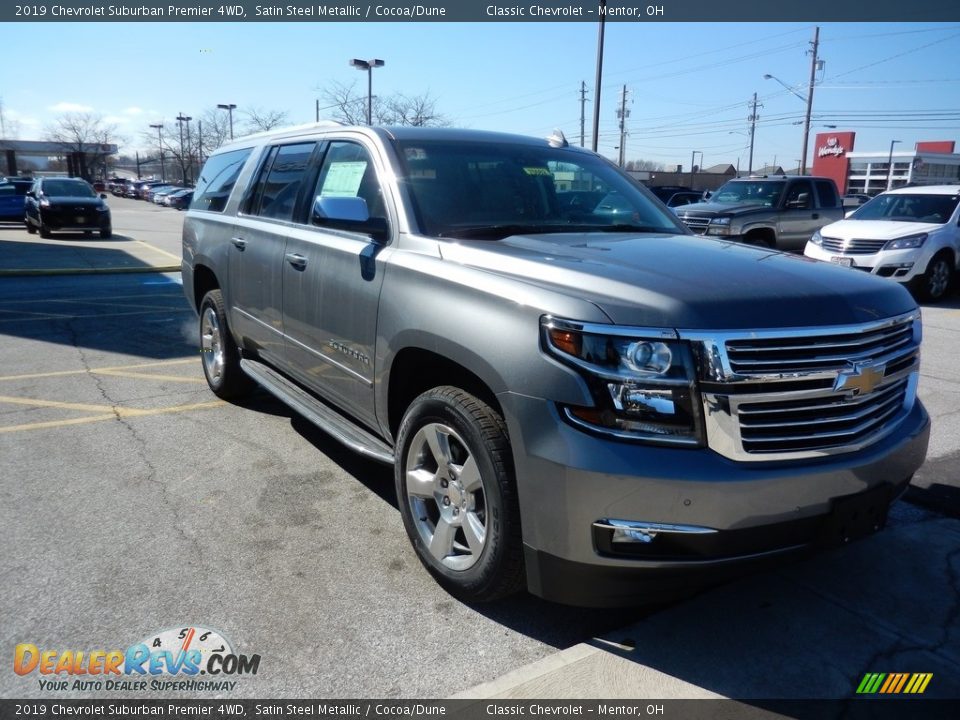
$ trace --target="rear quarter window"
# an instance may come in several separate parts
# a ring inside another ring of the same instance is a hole
[[[207,160],[198,179],[194,193],[191,209],[215,212],[223,212],[238,177],[247,159],[252,152],[252,148],[246,148],[213,156]]]
[[[815,181],[817,192],[819,196],[820,206],[825,208],[836,207],[841,204],[833,184],[826,181]]]

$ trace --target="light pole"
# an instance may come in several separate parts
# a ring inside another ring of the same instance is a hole
[[[157,130],[158,134],[158,142],[159,156],[161,167],[161,180],[165,182],[165,167],[163,150],[162,137],[161,133],[163,126],[162,124],[151,124],[150,127]]]
[[[220,109],[228,110],[229,120],[230,136],[231,142],[234,138],[233,123],[232,116],[233,110],[237,108],[237,104],[218,104],[216,108]]]
[[[188,151],[189,149],[189,122],[193,118],[189,116],[184,116],[182,113],[175,118],[178,121],[179,127],[181,154],[181,166],[183,177],[182,179],[185,184],[187,183],[187,166],[183,163],[184,155],[183,130],[183,124],[184,122],[188,123],[187,127],[188,135]]]
[[[597,53],[595,81],[595,92],[593,117],[592,140],[591,148],[593,152],[597,152],[598,148],[600,108],[601,87],[604,46],[605,23],[606,9],[606,0],[600,0],[600,14],[598,34]]]
[[[368,75],[367,119],[367,126],[372,125],[372,69],[386,65],[384,60],[378,59],[364,60],[355,58],[350,61],[350,65],[360,70],[365,70]]]
[[[901,142],[900,140],[891,140],[889,152],[888,157],[888,173],[887,177],[886,190],[890,191],[892,184],[893,158],[893,153],[894,145]]]
[[[691,161],[690,182],[691,188],[693,188],[694,180],[694,163],[696,154],[700,153],[701,159],[701,165],[703,161],[703,152],[694,150],[691,155]]]

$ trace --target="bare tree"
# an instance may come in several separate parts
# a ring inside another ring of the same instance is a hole
[[[92,113],[65,113],[55,123],[47,128],[46,133],[48,140],[63,144],[65,153],[74,157],[79,167],[74,167],[74,172],[88,180],[92,179],[94,169],[104,163],[109,153],[109,145],[117,143],[119,139],[116,127],[105,122],[102,116]]]
[[[427,92],[420,95],[409,96],[398,93],[384,97],[374,96],[371,103],[371,118],[374,125],[446,126],[450,124],[449,120],[437,111],[435,99]],[[356,83],[346,84],[338,82],[332,82],[320,91],[331,112],[333,119],[352,125],[366,125],[368,99],[366,93],[357,91]]]
[[[20,122],[11,117],[9,113],[5,112],[4,105],[2,97],[0,97],[0,138],[9,139],[15,139],[19,137],[20,127]]]
[[[641,159],[627,161],[625,170],[632,171],[663,171],[664,167],[663,163]]]
[[[205,111],[201,119],[203,129],[202,146],[198,148],[203,156],[207,157],[222,145],[230,140],[230,133],[229,116],[223,110],[212,108]]]
[[[266,110],[257,107],[253,107],[242,112],[246,117],[246,133],[252,133],[266,131],[289,124],[288,115],[287,111]]]

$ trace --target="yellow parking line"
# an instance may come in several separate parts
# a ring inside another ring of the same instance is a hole
[[[34,407],[43,407],[101,413],[106,412],[112,413],[116,410],[114,406],[73,403],[27,398],[4,396],[0,396],[0,403],[23,405]]]
[[[6,433],[54,428],[101,421],[125,417],[144,417],[163,414],[178,413],[194,410],[211,409],[226,404],[220,400],[207,402],[153,409],[141,409],[117,407],[112,413],[84,417],[11,426],[0,426],[0,434]]]
[[[22,380],[86,374],[91,373],[95,374],[104,371],[124,371],[150,367],[157,367],[198,362],[196,358],[181,359],[134,364],[123,366],[115,366],[103,368],[99,368],[50,372],[0,376],[0,381]]]
[[[182,257],[173,254],[163,250],[151,244],[141,240],[135,241],[159,253],[178,261],[178,262],[182,261]]]
[[[124,371],[104,370],[91,371],[95,374],[131,378],[139,378],[153,380],[205,384],[206,380],[202,378],[194,377],[141,373]]]

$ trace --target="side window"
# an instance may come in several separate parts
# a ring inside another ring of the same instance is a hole
[[[308,167],[310,158],[316,146],[316,142],[310,142],[280,146],[271,152],[272,161],[265,164],[261,174],[262,184],[258,181],[257,195],[253,200],[255,204],[251,205],[251,213],[262,217],[289,221],[292,220],[300,188]]]
[[[347,198],[362,198],[365,202],[368,215],[372,218],[386,218],[386,213],[382,190],[372,160],[364,147],[356,143],[344,141],[335,141],[330,143],[323,162],[314,193],[314,198],[342,197]],[[312,214],[314,224],[323,225],[324,220]]]
[[[259,210],[265,184],[271,167],[279,148],[275,146],[269,149],[257,173],[257,178],[249,190],[247,196],[243,202],[241,211],[245,214],[256,215]]]
[[[191,208],[215,212],[222,212],[244,164],[253,149],[242,149],[210,157],[206,162],[197,181]]]
[[[815,181],[815,185],[819,196],[820,207],[829,208],[838,207],[840,202],[832,182],[822,181]]]
[[[803,210],[812,208],[811,184],[807,181],[799,181],[792,184],[789,189],[785,201],[785,207],[789,209],[799,209]]]

